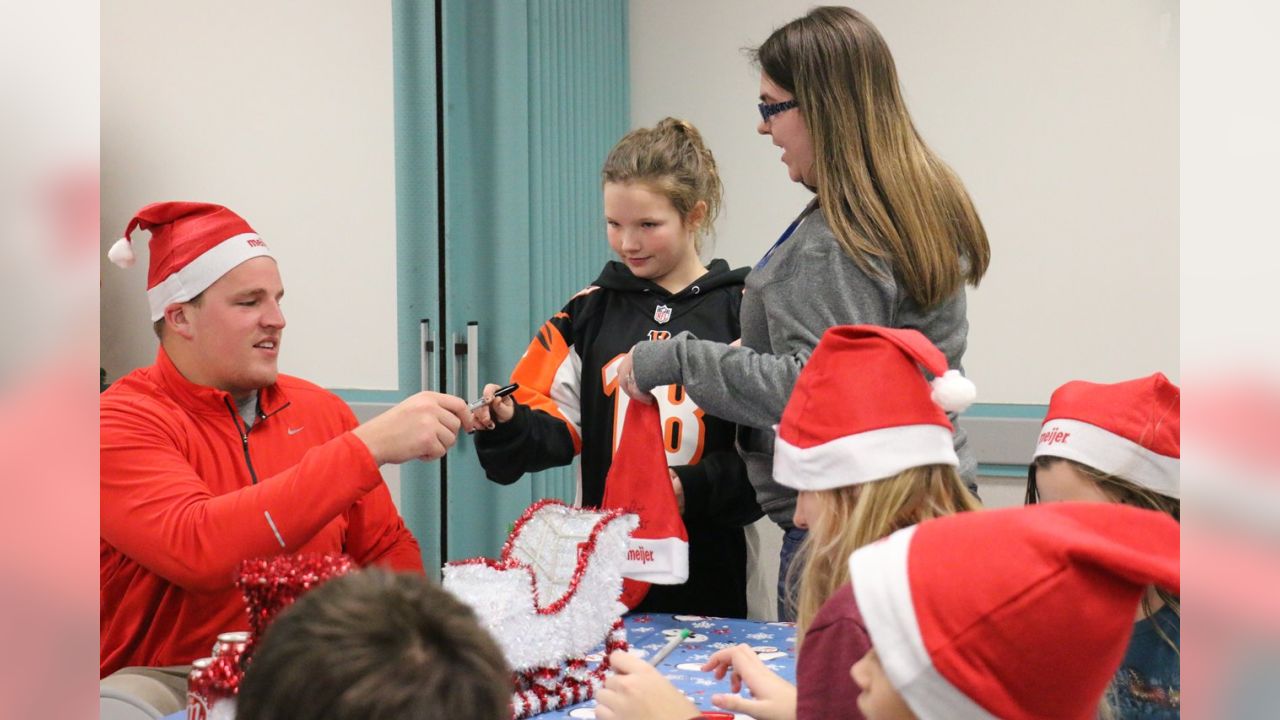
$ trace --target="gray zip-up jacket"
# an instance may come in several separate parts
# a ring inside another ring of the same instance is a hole
[[[800,372],[825,331],[835,325],[866,324],[919,330],[944,353],[951,368],[960,369],[968,329],[965,292],[962,287],[952,298],[926,311],[918,306],[889,272],[882,277],[868,275],[844,252],[815,203],[810,205],[790,238],[776,248],[766,264],[747,275],[741,311],[742,346],[699,340],[687,332],[667,340],[642,342],[633,348],[634,376],[642,390],[668,384],[682,384],[694,401],[708,413],[739,423],[737,445],[760,504],[773,521],[785,529],[792,528],[796,493],[772,480],[774,432]],[[961,477],[973,488],[978,465],[967,445],[966,436],[952,417]]]

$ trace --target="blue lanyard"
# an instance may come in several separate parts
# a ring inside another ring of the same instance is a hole
[[[758,262],[755,266],[753,270],[760,270],[768,263],[774,253],[792,234],[804,218],[807,213],[803,213],[793,221],[779,238]]]

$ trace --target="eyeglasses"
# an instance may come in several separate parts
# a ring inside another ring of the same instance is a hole
[[[798,105],[797,101],[793,99],[776,103],[758,103],[758,109],[764,122],[769,122],[771,117],[786,110],[797,107]]]

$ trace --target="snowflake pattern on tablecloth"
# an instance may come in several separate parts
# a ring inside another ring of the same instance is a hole
[[[650,657],[666,644],[671,630],[688,629],[707,636],[708,641],[701,644],[684,643],[660,665],[660,672],[702,710],[713,710],[709,699],[713,694],[730,692],[730,676],[715,681],[713,673],[700,671],[687,666],[705,664],[714,651],[742,644],[754,646],[773,646],[787,652],[787,656],[768,662],[764,665],[793,683],[795,674],[794,626],[790,624],[768,624],[750,621],[683,616],[689,619],[679,619],[675,616],[662,614],[642,614],[623,618],[632,649],[636,654]],[[584,707],[594,708],[594,702],[540,715],[537,720],[565,720],[573,709]]]

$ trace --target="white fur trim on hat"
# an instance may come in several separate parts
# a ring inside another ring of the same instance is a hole
[[[622,567],[623,576],[630,579],[652,583],[672,585],[685,583],[689,577],[688,554],[688,543],[676,537],[658,538],[639,538],[632,536],[628,541],[628,551]]]
[[[135,263],[135,256],[132,250],[131,243],[128,238],[121,238],[113,244],[107,254],[109,260],[114,264],[122,268],[131,268]]]
[[[1158,454],[1126,438],[1092,424],[1067,418],[1058,418],[1044,422],[1033,457],[1051,456],[1072,460],[1089,466],[1107,474],[1122,478],[1171,498],[1180,499],[1180,459]]]
[[[921,720],[995,720],[995,716],[988,712],[959,690],[937,671],[927,650],[915,611],[908,572],[909,550],[916,526],[911,526],[856,551],[849,558],[850,575],[857,606],[862,615],[873,646],[890,682]]]
[[[954,447],[953,433],[942,425],[922,424],[890,427],[848,435],[813,447],[803,448],[790,444],[780,436],[775,440],[773,475],[776,482],[790,488],[805,491],[823,490],[869,482],[887,478],[912,467],[936,464],[958,466],[959,462]]]
[[[225,240],[202,254],[158,284],[147,291],[152,321],[162,318],[167,307],[176,302],[184,302],[193,298],[202,292],[228,272],[247,260],[261,256],[272,256],[271,252],[256,233],[241,233]]]

